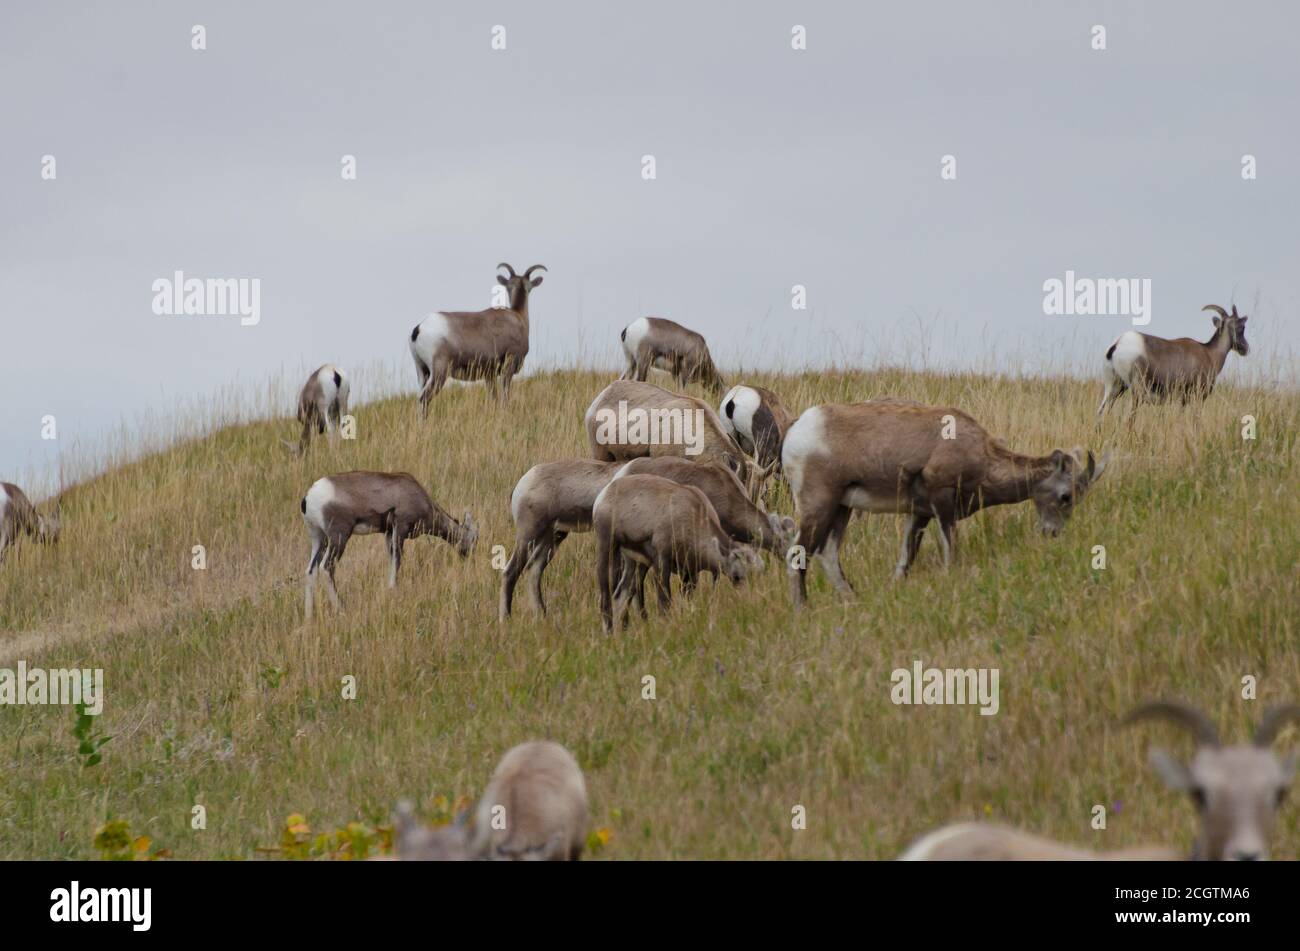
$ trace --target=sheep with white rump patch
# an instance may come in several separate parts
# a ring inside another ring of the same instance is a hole
[[[16,484],[0,481],[0,561],[3,561],[6,549],[15,543],[22,534],[31,537],[43,544],[58,543],[61,526],[61,503],[55,505],[54,511],[47,515],[38,512],[26,495]]]
[[[421,828],[415,821],[409,804],[400,804],[395,823],[395,852],[403,860],[454,860],[475,859],[529,861],[556,861],[577,860],[585,847],[589,818],[588,796],[582,771],[573,755],[558,743],[535,740],[512,748],[501,760],[477,806],[471,828],[464,815],[455,824],[434,829]]]
[[[499,383],[502,404],[508,399],[512,380],[522,367],[529,350],[529,294],[544,281],[541,276],[533,277],[533,271],[547,270],[542,264],[532,265],[520,276],[508,263],[500,263],[497,268],[506,268],[508,275],[498,275],[497,280],[509,293],[509,306],[473,312],[437,312],[412,329],[409,345],[421,387],[419,398],[422,418],[427,417],[429,402],[444,386],[449,376],[458,380],[484,380],[494,397]]]
[[[302,426],[296,452],[299,456],[304,453],[312,437],[313,431],[317,434],[327,434],[331,444],[335,441],[343,417],[347,415],[350,385],[347,375],[335,365],[325,363],[311,374],[301,390],[298,402],[297,417]],[[293,449],[292,444],[286,442],[286,446]]]
[[[957,522],[988,506],[1017,503],[1033,498],[1044,533],[1057,535],[1081,498],[1095,484],[1107,465],[1108,456],[1096,463],[1091,452],[1057,450],[1046,456],[1024,455],[1008,450],[963,411],[894,399],[879,399],[855,404],[828,404],[807,409],[789,428],[782,450],[783,469],[796,500],[800,527],[798,543],[807,557],[817,556],[834,587],[846,596],[853,591],[838,562],[841,544],[853,511],[906,515],[906,528],[894,578],[902,578],[915,560],[924,530],[931,520],[938,520],[945,567],[952,562]],[[806,600],[806,561],[790,564],[792,593],[796,607]]]
[[[1189,794],[1199,813],[1201,831],[1190,852],[1153,846],[1105,853],[1077,848],[1013,829],[981,823],[963,823],[941,828],[918,839],[900,858],[904,860],[1194,860],[1266,860],[1277,812],[1295,775],[1296,755],[1281,757],[1269,747],[1288,722],[1300,720],[1300,705],[1277,706],[1266,711],[1249,745],[1223,746],[1214,724],[1201,712],[1179,702],[1164,701],[1142,705],[1126,717],[1125,724],[1151,718],[1162,717],[1191,732],[1199,746],[1190,763],[1179,762],[1162,750],[1152,749],[1149,759],[1161,777],[1172,788]]]
[[[455,547],[462,558],[469,557],[479,533],[469,512],[458,522],[436,503],[414,477],[407,473],[352,471],[318,479],[301,500],[300,507],[312,546],[306,575],[305,612],[308,621],[312,618],[315,587],[322,567],[326,575],[326,589],[336,612],[342,610],[334,580],[335,565],[341,558],[352,535],[384,533],[390,559],[389,588],[395,588],[405,540],[427,534],[442,538]]]
[[[621,378],[645,382],[651,367],[671,373],[677,386],[682,387],[692,382],[698,382],[716,394],[724,388],[724,383],[714,364],[704,337],[672,320],[655,317],[642,317],[634,321],[622,330],[620,337],[628,365]]]
[[[1245,337],[1247,316],[1238,314],[1235,304],[1230,315],[1219,305],[1207,305],[1201,309],[1218,311],[1213,320],[1215,331],[1205,343],[1189,338],[1168,339],[1132,331],[1120,335],[1106,352],[1104,370],[1105,389],[1096,415],[1099,421],[1109,406],[1125,392],[1131,390],[1133,395],[1132,413],[1147,396],[1162,399],[1177,396],[1185,406],[1193,396],[1208,397],[1231,351],[1246,357],[1249,347]]]
[[[704,571],[730,578],[734,585],[743,581],[751,570],[760,570],[764,565],[753,549],[735,542],[724,530],[707,496],[699,489],[653,475],[630,475],[613,479],[597,497],[593,510],[593,524],[597,539],[597,578],[603,627],[608,632],[625,622],[628,604],[634,596],[646,573],[642,568],[653,568],[660,609],[666,611],[671,603],[671,575],[678,574],[688,581]]]
[[[759,486],[750,485],[749,490],[754,498],[758,498],[771,474],[779,468],[781,448],[786,433],[794,418],[774,392],[763,387],[740,384],[729,390],[720,403],[718,415],[724,429],[754,461],[757,467],[755,474],[761,481]]]

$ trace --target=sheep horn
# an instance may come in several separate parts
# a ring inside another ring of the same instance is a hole
[[[1203,307],[1201,311],[1207,311],[1212,310],[1217,311],[1221,318],[1228,319],[1229,315],[1223,308],[1217,305],[1210,304]]]
[[[497,265],[498,268],[506,268],[509,273],[509,276],[513,278],[518,276],[512,266],[504,262]]]
[[[1141,705],[1130,712],[1120,724],[1126,726],[1143,719],[1162,718],[1167,719],[1183,727],[1193,734],[1202,745],[1216,747],[1221,744],[1217,729],[1205,714],[1183,703],[1172,701],[1158,701]]]
[[[549,270],[543,265],[539,264],[535,264],[526,270],[523,276],[527,280],[534,271],[539,269],[543,271]]]
[[[1253,736],[1253,744],[1259,747],[1266,747],[1270,745],[1284,726],[1293,721],[1300,721],[1300,705],[1289,704],[1269,708],[1264,714]]]

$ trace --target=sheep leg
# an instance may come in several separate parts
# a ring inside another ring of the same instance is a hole
[[[623,555],[620,560],[620,571],[615,588],[613,609],[616,623],[620,629],[626,627],[628,618],[628,606],[630,601],[635,596],[636,572],[637,565],[627,556]]]
[[[644,593],[645,582],[649,569],[648,565],[638,563],[634,565],[636,573],[633,590],[633,601],[642,618],[648,620],[648,611],[646,607]]]
[[[419,398],[422,419],[427,419],[429,403],[433,397],[437,395],[444,386],[446,381],[449,369],[448,363],[444,360],[438,362],[431,368],[429,376],[423,388]]]
[[[502,583],[499,601],[499,621],[504,622],[511,614],[514,592],[519,577],[530,560],[530,554],[532,547],[532,542],[525,538],[517,538],[516,547],[507,563],[503,572]]]
[[[825,539],[818,556],[822,566],[833,586],[841,595],[847,598],[853,594],[853,587],[844,576],[840,559],[840,546],[853,510],[846,506],[839,506],[831,519]]]
[[[654,567],[655,575],[655,583],[659,607],[662,613],[667,613],[671,606],[672,597],[670,584],[672,571],[672,563],[668,555],[662,555],[655,559]]]
[[[926,528],[931,520],[930,516],[912,514],[908,516],[905,525],[905,535],[894,574],[894,580],[902,580],[907,574],[915,560]]]
[[[348,540],[347,536],[337,535],[330,538],[323,563],[325,571],[326,590],[335,613],[340,613],[342,609],[335,582],[335,569],[338,561],[342,556]]]
[[[956,519],[954,515],[939,516],[940,531],[939,538],[942,550],[944,566],[946,570],[951,567],[955,552],[956,534]]]
[[[395,529],[390,532],[388,540],[390,567],[388,587],[392,589],[396,587],[398,574],[402,557],[403,539]]]
[[[500,402],[503,405],[508,402],[514,373],[514,368],[507,368],[502,376]]]
[[[568,535],[564,532],[555,532],[548,543],[543,544],[535,550],[530,559],[530,594],[533,606],[541,615],[545,616],[547,612],[542,592],[542,581],[543,575],[559,545]]]
[[[1112,371],[1107,374],[1103,396],[1097,411],[1097,422],[1101,421],[1106,411],[1126,390],[1127,386]]]
[[[313,527],[310,536],[312,547],[306,572],[305,591],[305,618],[309,623],[313,616],[315,587],[318,579],[321,563],[325,556],[327,548],[325,535]],[[0,535],[0,553],[3,549],[4,539]]]
[[[614,554],[609,534],[598,527],[597,532],[598,549],[597,554],[597,577],[602,625],[606,633],[612,632],[613,626],[612,599],[610,583],[611,561]]]
[[[813,503],[801,506],[802,514],[797,544],[802,550],[802,568],[788,563],[787,572],[790,582],[792,598],[796,610],[802,607],[807,599],[807,560],[819,553],[825,542],[831,526],[831,519],[824,512],[828,507]]]

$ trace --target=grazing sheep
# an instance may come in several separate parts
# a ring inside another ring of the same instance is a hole
[[[694,463],[678,457],[663,456],[634,459],[625,464],[612,478],[618,479],[638,474],[659,476],[680,484],[694,486],[704,492],[715,512],[724,531],[737,542],[768,550],[782,560],[797,537],[797,526],[793,518],[766,512],[751,500],[740,480],[730,469],[716,463]]]
[[[669,319],[653,317],[642,317],[634,321],[621,331],[620,338],[629,363],[621,378],[645,382],[650,367],[670,372],[678,388],[697,381],[715,393],[721,391],[725,385],[714,364],[703,336]]]
[[[0,562],[2,562],[7,548],[16,543],[19,536],[25,534],[44,544],[58,543],[61,527],[61,502],[57,503],[52,513],[45,515],[38,512],[23,491],[17,486],[8,482],[0,482]]]
[[[409,801],[399,803],[394,820],[394,850],[399,860],[485,860],[546,861],[578,860],[585,846],[590,816],[585,779],[576,760],[566,748],[551,741],[532,741],[515,746],[503,756],[476,808],[472,827],[464,814],[452,825],[429,828],[417,824]]]
[[[529,350],[529,293],[543,282],[542,276],[532,277],[534,271],[547,269],[541,264],[533,265],[519,276],[507,262],[497,266],[506,269],[509,276],[498,275],[497,280],[509,293],[509,307],[472,312],[441,312],[433,314],[412,330],[409,345],[421,386],[419,401],[422,418],[427,417],[429,402],[444,386],[448,376],[460,380],[484,380],[495,397],[499,380],[501,403],[508,399],[513,376],[521,369]]]
[[[840,546],[853,510],[907,515],[905,535],[894,578],[903,578],[915,559],[926,525],[938,519],[945,566],[952,562],[957,522],[988,506],[1017,503],[1033,498],[1044,533],[1057,535],[1079,501],[1103,473],[1109,456],[1096,463],[1091,453],[1055,451],[1048,456],[1026,456],[1007,449],[963,411],[892,399],[880,399],[856,404],[828,404],[808,409],[789,429],[782,450],[783,469],[796,500],[800,525],[799,544],[808,556],[817,556],[835,588],[845,595],[853,591],[839,564]],[[792,594],[797,607],[806,599],[806,563],[791,566]]]
[[[706,495],[699,489],[652,475],[632,475],[613,479],[598,496],[593,507],[593,523],[598,542],[597,575],[603,626],[607,632],[625,620],[629,601],[636,595],[638,601],[647,570],[653,566],[660,609],[666,611],[671,603],[671,577],[675,572],[689,582],[704,570],[729,577],[734,584],[743,581],[751,569],[762,569],[762,562],[753,549],[736,543],[723,529]],[[612,578],[618,578],[617,592],[613,589]]]
[[[1153,766],[1171,788],[1189,793],[1200,815],[1201,830],[1189,856],[1175,849],[1150,847],[1102,853],[1076,848],[1008,828],[980,823],[963,823],[945,827],[923,836],[899,857],[905,860],[1168,860],[1266,860],[1277,812],[1295,774],[1295,756],[1279,757],[1270,747],[1285,724],[1300,720],[1300,706],[1290,705],[1268,709],[1255,732],[1251,745],[1223,746],[1212,722],[1201,712],[1179,702],[1162,701],[1139,706],[1124,719],[1124,725],[1155,717],[1168,719],[1192,733],[1200,744],[1190,763],[1181,763],[1162,750],[1153,749],[1149,755]]]
[[[1161,399],[1176,395],[1185,405],[1193,395],[1209,396],[1231,350],[1245,357],[1249,349],[1245,336],[1247,316],[1238,314],[1235,304],[1230,315],[1218,305],[1207,305],[1201,309],[1219,312],[1213,319],[1215,332],[1205,343],[1189,338],[1167,339],[1130,330],[1120,335],[1106,352],[1104,371],[1105,389],[1096,415],[1099,421],[1111,403],[1128,390],[1133,391],[1133,412],[1146,395]]]
[[[339,367],[326,363],[312,373],[301,390],[298,403],[297,420],[303,425],[296,451],[299,456],[304,453],[311,439],[313,430],[318,434],[328,433],[331,443],[335,438],[343,417],[347,415],[350,384],[346,375]]]
[[[762,387],[750,385],[736,385],[722,398],[718,415],[724,429],[754,461],[764,484],[769,476],[779,468],[781,448],[785,435],[794,418],[774,392]],[[764,486],[760,485],[756,494],[754,485],[749,487],[756,498]]]
[[[584,849],[589,821],[588,795],[582,772],[574,756],[560,744],[547,741],[533,741],[514,747],[502,759],[493,775],[476,811],[471,850],[476,856],[498,860],[577,860]]]
[[[305,589],[305,613],[308,621],[312,617],[315,586],[322,566],[326,574],[326,588],[336,613],[341,607],[334,581],[335,566],[344,553],[349,538],[355,534],[384,533],[390,557],[389,588],[395,587],[405,540],[425,534],[432,534],[455,546],[462,558],[467,557],[476,543],[478,532],[469,511],[459,523],[432,500],[428,492],[408,473],[352,471],[318,479],[301,500],[300,507],[312,544]]]
[[[649,383],[618,379],[603,389],[585,412],[584,422],[593,459],[605,461],[623,461],[646,456],[679,456],[698,462],[707,461],[718,462],[742,476],[742,481],[748,482],[752,464],[732,437],[728,435],[714,410],[703,400],[674,393]]]
[[[545,616],[546,610],[542,594],[542,577],[558,547],[569,534],[591,531],[592,506],[597,496],[623,464],[585,459],[569,459],[533,466],[517,483],[511,498],[511,514],[516,527],[515,548],[503,572],[499,604],[499,620],[503,621],[511,615],[515,585],[525,569],[530,571],[530,591],[534,607]]]

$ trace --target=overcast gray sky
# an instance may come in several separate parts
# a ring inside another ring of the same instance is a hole
[[[920,361],[922,325],[932,363],[1032,372],[1051,367],[1093,367],[1128,318],[1045,316],[1042,283],[1071,269],[1081,276],[1152,280],[1152,334],[1209,336],[1208,302],[1253,304],[1250,361],[1230,360],[1228,373],[1260,372],[1300,349],[1300,127],[1300,6],[1293,3],[1021,3],[114,3],[2,4],[0,23],[0,479],[51,471],[61,453],[86,451],[119,426],[246,383],[252,389],[283,369],[293,380],[327,359],[352,368],[388,360],[415,389],[405,338],[431,310],[487,307],[497,261],[551,268],[533,299],[531,369],[580,362],[618,366],[617,331],[640,314],[668,315],[704,333],[725,370],[867,360]],[[188,276],[261,279],[261,322],[154,315],[152,282],[179,269]],[[791,310],[793,284],[807,286],[808,310]],[[1257,156],[1258,179],[1242,181],[1242,155]],[[40,439],[45,414],[58,418],[58,440]],[[956,156],[956,180],[940,180],[942,156]],[[657,179],[642,180],[641,156],[655,155]],[[191,50],[192,25],[206,27],[206,50]],[[1106,26],[1106,50],[1092,50],[1092,25]],[[791,49],[793,25],[806,26],[807,49]],[[356,155],[357,180],[340,177],[345,154]],[[57,179],[42,180],[42,156],[55,156]],[[505,26],[506,50],[491,49],[494,25]]]

